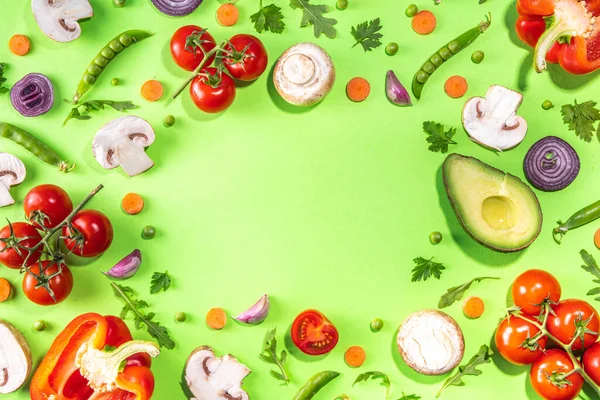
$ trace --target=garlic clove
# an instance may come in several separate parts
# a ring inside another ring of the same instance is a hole
[[[140,250],[136,249],[132,253],[128,255],[120,261],[112,268],[108,271],[102,273],[108,276],[115,279],[126,279],[132,277],[139,269],[141,265],[142,260],[142,256]]]
[[[270,301],[268,295],[264,294],[254,305],[247,310],[243,312],[233,319],[243,324],[253,325],[257,325],[263,322],[267,317],[270,310]]]

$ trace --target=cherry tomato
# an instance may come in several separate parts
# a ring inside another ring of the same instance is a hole
[[[24,200],[24,209],[27,219],[30,220],[35,227],[41,229],[41,227],[35,220],[43,217],[43,226],[50,229],[55,227],[61,223],[73,210],[73,204],[69,196],[66,191],[59,187],[54,185],[47,184],[34,187],[29,191]],[[43,212],[43,216],[38,214]]]
[[[198,108],[207,113],[218,113],[223,111],[230,107],[234,100],[236,95],[236,89],[235,84],[232,78],[223,72],[211,67],[202,71],[205,73],[194,78],[190,87],[190,92],[192,99]]]
[[[268,61],[268,54],[262,42],[257,37],[246,34],[238,34],[231,38],[225,48],[230,54],[223,59],[223,63],[231,75],[236,79],[243,81],[251,81],[255,80],[263,74],[267,67]]]
[[[20,249],[16,246],[21,246],[31,248],[38,244],[42,239],[38,231],[31,225],[21,222],[15,222],[0,229],[0,263],[11,269],[20,269],[25,261],[30,252],[25,249]],[[39,249],[28,258],[27,265],[32,265],[38,261],[42,254],[42,249]],[[11,225],[13,234],[11,235]]]
[[[76,231],[72,231],[68,226],[63,227],[62,235],[66,237],[63,240],[67,248],[75,254],[82,257],[95,257],[100,255],[106,251],[111,245],[113,238],[113,228],[108,218],[100,212],[95,210],[82,210],[76,214],[72,221],[72,224]]]
[[[554,349],[550,349],[540,356],[533,364],[530,371],[530,377],[531,383],[536,392],[542,397],[547,400],[571,400],[577,397],[582,388],[584,381],[583,377],[579,374],[574,374],[564,378],[570,382],[564,382],[563,388],[552,383],[550,379],[557,374],[563,374],[568,373],[574,369],[574,365],[566,352],[562,350]]]
[[[585,351],[582,360],[583,366],[585,371],[596,384],[600,385],[600,342],[596,342]]]
[[[512,316],[502,321],[496,330],[495,339],[496,346],[501,355],[508,361],[517,365],[524,365],[533,363],[545,350],[547,342],[547,337],[545,336],[539,339],[536,343],[532,343],[530,347],[525,346],[527,340],[535,337],[541,331],[529,321],[516,317]]]
[[[600,327],[600,322],[596,310],[588,303],[582,300],[572,299],[568,299],[560,302],[551,308],[555,311],[549,315],[547,325],[548,332],[553,335],[564,344],[569,344],[575,335],[579,325],[583,326],[585,320],[591,319],[585,327],[594,332],[598,332]],[[573,345],[573,350],[578,350],[591,346],[596,340],[599,335],[586,333],[584,336],[584,342],[583,347],[580,339],[578,338]]]
[[[173,59],[180,67],[189,71],[194,71],[204,59],[203,49],[206,54],[217,46],[213,37],[205,30],[199,26],[191,25],[180,27],[174,34],[170,43],[171,54]],[[214,54],[205,65],[207,67],[211,65],[214,59]]]
[[[62,269],[60,274],[53,277],[49,280],[48,286],[53,293],[55,299],[53,299],[48,291],[43,287],[35,287],[41,282],[28,272],[24,274],[22,285],[23,291],[28,299],[37,304],[44,306],[58,304],[67,298],[71,292],[73,287],[73,280],[72,273],[66,265],[62,263]],[[51,261],[46,260],[37,263],[29,267],[30,271],[34,274],[46,277],[56,274],[59,270],[57,262],[50,265]]]
[[[536,316],[540,315],[541,311],[541,304],[546,298],[553,302],[559,302],[561,294],[561,288],[559,283],[555,277],[549,273],[545,271],[537,269],[531,269],[518,276],[513,283],[512,288],[512,293],[514,304],[519,307],[525,315]]]
[[[133,340],[130,330],[121,318],[114,316],[106,316],[105,318],[108,324],[107,337],[106,335],[105,345],[116,347]],[[151,367],[151,357],[146,353],[137,353],[127,359],[127,365],[133,365]]]
[[[328,353],[334,349],[338,342],[339,338],[338,331],[334,326],[323,314],[316,310],[306,310],[299,315],[292,324],[291,333],[292,340],[296,347],[306,354],[314,356],[323,355]]]

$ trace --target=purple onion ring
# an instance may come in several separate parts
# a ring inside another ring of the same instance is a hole
[[[158,10],[164,14],[171,16],[178,17],[189,15],[199,7],[203,0],[151,0],[154,5]]]
[[[48,112],[52,106],[54,101],[54,97],[53,86],[50,80],[44,75],[37,73],[32,73],[27,75],[15,84],[11,90],[10,96],[13,107],[21,114],[26,117],[34,117]]]
[[[554,136],[548,136],[535,143],[529,150],[525,157],[524,164],[524,172],[529,182],[535,187],[540,190],[550,192],[561,190],[567,187],[575,180],[579,173],[580,167],[580,160],[575,150],[566,141]]]

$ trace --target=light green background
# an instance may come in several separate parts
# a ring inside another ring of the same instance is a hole
[[[53,81],[57,98],[50,113],[30,120],[20,116],[10,105],[8,94],[0,97],[0,119],[31,131],[78,165],[74,172],[64,176],[5,139],[0,140],[0,150],[18,155],[27,165],[27,181],[11,191],[18,204],[0,210],[1,219],[22,220],[22,199],[32,186],[49,182],[66,188],[76,203],[100,182],[107,187],[89,204],[110,216],[115,228],[115,241],[108,253],[91,265],[73,268],[75,286],[70,299],[47,309],[32,304],[19,292],[16,299],[0,305],[0,316],[24,331],[37,363],[65,324],[81,312],[119,313],[122,304],[112,296],[108,281],[101,273],[137,247],[145,259],[138,274],[127,282],[146,300],[177,343],[175,351],[164,350],[152,367],[157,381],[154,399],[183,398],[179,383],[185,358],[198,345],[212,345],[218,354],[233,353],[254,371],[243,383],[253,399],[279,400],[290,398],[312,374],[329,368],[344,373],[317,396],[329,400],[344,392],[354,399],[383,399],[383,389],[374,381],[350,388],[359,372],[379,369],[392,377],[392,400],[401,397],[402,390],[431,400],[446,377],[423,377],[411,371],[400,361],[393,344],[395,331],[407,314],[422,308],[433,308],[446,289],[477,276],[500,276],[502,280],[475,284],[468,294],[482,296],[488,309],[482,318],[473,322],[463,317],[458,303],[446,310],[460,323],[466,338],[466,360],[491,339],[498,319],[503,315],[507,287],[518,273],[532,267],[548,269],[560,279],[565,297],[582,297],[594,283],[580,267],[579,249],[586,248],[598,257],[591,240],[597,223],[568,234],[560,247],[550,239],[555,221],[598,199],[598,143],[582,143],[562,125],[559,108],[544,112],[539,105],[548,98],[558,105],[597,98],[598,75],[572,79],[555,67],[541,76],[532,72],[530,51],[518,44],[511,29],[515,19],[514,1],[492,0],[481,6],[474,0],[445,0],[435,8],[430,0],[417,1],[420,8],[433,9],[439,21],[435,33],[424,37],[414,34],[404,13],[408,0],[351,0],[348,10],[330,14],[339,20],[337,39],[314,38],[311,28],[299,29],[300,12],[289,9],[286,0],[275,0],[283,9],[287,26],[283,35],[262,34],[272,65],[285,49],[300,41],[315,41],[332,55],[338,76],[331,94],[317,108],[293,112],[270,94],[270,74],[239,90],[234,105],[222,115],[208,118],[194,108],[185,92],[177,101],[149,104],[139,97],[139,88],[146,79],[159,78],[171,93],[187,75],[171,61],[167,46],[172,32],[189,22],[208,28],[219,41],[241,32],[254,33],[248,17],[258,8],[258,0],[240,1],[241,22],[233,28],[222,28],[213,19],[219,2],[208,0],[192,15],[182,19],[166,18],[144,0],[129,0],[125,9],[113,9],[110,0],[92,0],[96,16],[83,25],[83,35],[75,42],[60,45],[45,37],[37,28],[27,0],[0,0],[0,60],[11,65],[6,75],[11,84],[29,72],[45,73]],[[553,133],[574,145],[582,160],[581,176],[564,191],[551,194],[537,192],[546,219],[539,239],[527,250],[515,255],[500,255],[475,244],[458,225],[440,185],[440,166],[445,156],[429,152],[420,124],[431,119],[459,129],[452,151],[474,156],[521,177],[524,153],[536,140]],[[60,127],[70,107],[60,100],[70,98],[88,62],[116,33],[137,27],[157,34],[119,55],[84,99],[132,100],[142,108],[132,113],[147,119],[156,128],[157,142],[147,151],[157,166],[139,177],[127,178],[121,170],[105,171],[93,159],[90,146],[93,135],[104,124],[119,115],[111,110],[95,114],[90,121],[75,121]],[[464,75],[469,82],[468,96],[483,95],[491,83],[522,90],[526,97],[519,113],[529,121],[529,134],[519,148],[498,156],[470,142],[459,124],[464,99],[452,100],[443,93],[443,82],[454,73]],[[265,330],[277,326],[281,342],[295,315],[307,308],[319,308],[337,325],[341,336],[338,347],[324,360],[305,362],[292,357],[287,365],[293,384],[283,388],[268,374],[270,366],[257,359]],[[476,25],[489,10],[493,15],[493,26],[471,47],[440,68],[425,87],[423,99],[411,108],[396,108],[384,96],[384,73],[392,68],[407,86],[423,60],[447,41]],[[466,387],[447,389],[445,399],[537,399],[527,382],[524,368],[511,368],[496,357],[480,377],[468,377]],[[272,296],[272,312],[260,327],[244,327],[231,323],[221,332],[208,331],[203,321],[207,309],[221,306],[234,315],[254,303],[264,291]],[[353,46],[349,26],[381,16],[385,43],[396,40],[401,48],[395,58],[384,55],[383,46],[368,54]],[[413,257],[435,257],[447,266],[441,280],[410,283]],[[345,96],[345,83],[356,75],[370,80],[373,94],[362,104],[351,103]],[[120,210],[120,198],[129,191],[141,193],[148,203],[141,216],[126,216]],[[25,33],[32,39],[33,51],[23,59],[9,54],[6,44],[11,34]],[[358,371],[347,368],[342,355],[349,345],[362,345],[368,353],[367,363]],[[150,296],[149,285],[152,272],[168,270],[175,281],[168,292]],[[139,232],[145,224],[155,225],[159,233],[153,241],[142,241]],[[444,241],[437,247],[430,246],[427,235],[435,229],[444,233]],[[379,334],[369,332],[369,321],[377,316],[387,323]],[[478,48],[486,52],[485,62],[477,66],[470,61],[470,53]],[[32,323],[43,317],[51,326],[43,333],[32,332]],[[21,276],[4,268],[0,273],[19,289]],[[176,126],[165,130],[160,122],[167,113],[177,116]],[[186,324],[175,324],[172,317],[179,310],[189,314]],[[27,388],[6,398],[28,399]],[[115,89],[108,83],[115,76],[123,83]],[[135,338],[148,339],[145,331],[137,331]]]

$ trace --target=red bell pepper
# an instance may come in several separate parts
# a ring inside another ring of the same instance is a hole
[[[31,400],[147,400],[151,398],[154,388],[154,377],[150,369],[151,360],[150,356],[156,357],[159,352],[158,346],[152,342],[134,341],[128,328],[121,319],[113,316],[102,316],[93,312],[76,317],[57,337],[32,378],[30,389]]]
[[[534,57],[534,67],[537,72],[541,72],[546,69],[546,61],[553,63],[560,63],[563,69],[574,74],[585,74],[600,69],[600,20],[596,20],[600,13],[600,0],[517,0],[517,8],[519,15],[516,25],[516,31],[521,40],[535,48]]]

